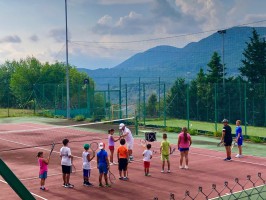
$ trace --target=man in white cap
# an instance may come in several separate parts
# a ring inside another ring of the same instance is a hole
[[[121,137],[125,138],[125,139],[127,143],[129,155],[130,162],[131,161],[135,160],[133,158],[133,151],[134,139],[132,134],[130,130],[126,127],[124,123],[120,123],[119,128],[121,132],[122,132]]]

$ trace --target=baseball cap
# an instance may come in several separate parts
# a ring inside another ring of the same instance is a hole
[[[99,149],[104,149],[105,148],[105,144],[101,142],[100,144],[99,142]]]
[[[228,120],[227,119],[223,119],[222,122],[223,123],[228,123]]]
[[[121,129],[126,125],[124,123],[120,123],[119,128],[120,129]]]
[[[89,149],[90,145],[88,144],[84,144],[84,148],[87,149]]]

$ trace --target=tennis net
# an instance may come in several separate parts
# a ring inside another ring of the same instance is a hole
[[[119,123],[124,123],[129,126],[133,134],[135,132],[136,122],[135,117],[119,119],[114,120],[85,123],[80,123],[67,120],[63,120],[52,124],[47,124],[33,123],[31,122],[15,124],[13,123],[5,124],[1,124],[0,129],[0,153],[3,152],[12,151],[22,149],[38,147],[45,146],[49,146],[53,143],[60,144],[64,138],[68,138],[72,142],[91,142],[101,138],[102,134],[107,134],[109,129],[114,128],[116,133],[119,131],[118,128]]]

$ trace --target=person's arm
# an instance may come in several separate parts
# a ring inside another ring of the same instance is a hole
[[[42,159],[43,162],[48,165],[49,163],[50,157],[50,155],[47,159],[43,158]]]
[[[106,157],[107,168],[108,170],[110,166],[109,163],[108,154]]]
[[[225,134],[225,130],[223,130],[222,133],[221,142],[225,141],[224,140]]]
[[[180,142],[181,144],[180,136],[178,137],[178,141],[177,146],[179,150],[180,148]]]
[[[162,144],[161,142],[160,151],[160,155],[162,152]]]
[[[91,158],[89,153],[87,156],[87,160],[90,162],[95,156],[95,153],[94,151],[92,156]]]
[[[99,157],[97,155],[97,168],[99,168]]]
[[[112,135],[111,138],[114,142],[118,142],[116,141],[120,140],[120,138],[119,136],[116,140]]]
[[[189,146],[193,145],[192,144],[192,139],[190,135],[189,139],[190,137],[190,145]]]
[[[119,164],[119,148],[117,151],[117,158]]]
[[[170,142],[169,144],[169,150],[171,154],[172,148]]]
[[[152,153],[151,151],[150,159],[152,159]]]

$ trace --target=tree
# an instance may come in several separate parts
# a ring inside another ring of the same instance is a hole
[[[186,116],[186,89],[187,87],[185,83],[185,79],[183,78],[177,78],[177,79],[172,87],[169,92],[166,99],[167,107],[167,113],[169,116],[170,117],[181,118],[185,118]]]
[[[219,62],[221,62],[221,58],[218,54],[217,52],[214,52],[212,56],[211,61],[206,65],[209,67],[207,75],[207,82],[213,83],[217,83],[222,82],[223,78],[223,65]],[[224,72],[225,70],[227,68],[224,68]],[[225,72],[224,77],[226,74]]]
[[[266,75],[266,45],[265,38],[261,39],[260,36],[255,29],[253,29],[252,36],[251,38],[250,36],[250,43],[246,42],[247,46],[243,53],[244,57],[245,57],[242,61],[243,66],[239,68],[239,72],[240,71],[242,76],[246,78],[250,84],[252,84],[261,82],[263,81]]]
[[[157,99],[157,95],[154,93],[152,93],[149,98],[148,101],[147,110],[147,114],[152,117],[152,116],[156,116],[157,111],[156,109]]]

